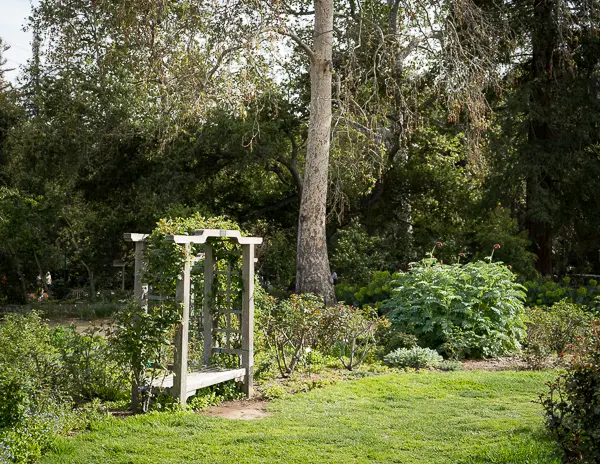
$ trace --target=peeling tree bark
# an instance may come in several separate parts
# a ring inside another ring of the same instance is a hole
[[[310,117],[304,178],[301,198],[298,231],[296,292],[301,293],[314,293],[322,296],[327,304],[335,303],[335,293],[331,283],[326,238],[326,208],[328,184],[328,173],[332,111],[332,52],[333,30],[333,0],[315,0],[315,16],[314,39],[310,65],[311,93]]]

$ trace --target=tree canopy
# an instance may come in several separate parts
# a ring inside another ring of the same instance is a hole
[[[264,1],[260,0],[191,1],[187,0],[71,1],[40,0],[26,25],[33,35],[33,55],[14,86],[5,81],[0,47],[0,220],[2,235],[0,273],[8,278],[0,297],[15,300],[26,298],[40,270],[52,269],[72,286],[88,285],[94,292],[113,286],[113,261],[132,258],[121,238],[124,231],[150,231],[158,218],[199,212],[206,216],[226,215],[266,239],[258,269],[271,291],[311,291],[333,299],[330,271],[356,285],[378,270],[394,271],[421,257],[438,241],[445,243],[439,259],[455,261],[460,253],[477,258],[496,242],[503,244],[497,255],[524,276],[600,272],[598,199],[600,178],[598,151],[599,69],[598,6],[596,1],[532,0],[528,2],[465,0]]]

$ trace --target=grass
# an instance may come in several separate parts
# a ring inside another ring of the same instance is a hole
[[[556,374],[545,372],[500,372],[462,371],[458,372],[429,372],[383,375],[356,380],[274,401],[268,407],[272,415],[257,421],[236,421],[189,413],[156,413],[124,419],[111,419],[100,424],[95,430],[60,440],[42,463],[244,463],[456,463],[560,463],[560,458],[554,445],[544,434],[540,405],[535,402],[546,381]]]

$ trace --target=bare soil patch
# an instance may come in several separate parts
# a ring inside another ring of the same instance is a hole
[[[240,401],[233,401],[224,403],[218,406],[212,407],[201,413],[201,414],[228,419],[241,420],[254,420],[263,418],[271,414],[266,411],[267,401],[253,400],[242,400]]]
[[[505,371],[506,370],[527,370],[528,368],[527,364],[521,359],[517,357],[509,357],[505,358],[499,358],[480,360],[465,360],[462,362],[463,366],[463,370]]]

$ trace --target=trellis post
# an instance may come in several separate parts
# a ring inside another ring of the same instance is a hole
[[[254,337],[254,244],[242,244],[243,252],[243,267],[242,271],[243,283],[242,314],[242,365],[246,370],[244,385],[244,392],[249,399],[253,394],[253,369],[254,359],[253,355]]]
[[[144,258],[147,248],[146,242],[143,239],[135,242],[135,266],[134,289],[134,296],[139,305],[147,310],[147,301],[146,297],[148,290],[148,285],[142,282],[143,274],[145,270],[145,262]]]
[[[177,329],[175,340],[174,384],[173,385],[174,395],[180,402],[182,406],[185,406],[187,398],[187,375],[188,353],[189,322],[190,310],[190,274],[191,268],[190,255],[191,247],[189,243],[185,243],[185,247],[186,257],[182,273],[177,283],[176,294],[176,304],[182,306],[182,318],[181,323]]]
[[[212,329],[212,318],[211,314],[212,300],[213,296],[212,291],[214,271],[214,252],[212,247],[207,241],[204,246],[204,253],[205,257],[204,266],[204,287],[203,310],[204,354],[204,365],[209,366],[210,360],[212,353],[213,340]]]

